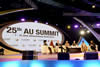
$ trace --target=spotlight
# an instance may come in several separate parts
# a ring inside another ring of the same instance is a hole
[[[83,30],[81,30],[80,33],[81,35],[85,35],[85,31]]]
[[[100,27],[100,24],[99,23],[95,25],[98,27]]]
[[[72,27],[69,25],[68,24],[67,29],[70,29]]]
[[[89,29],[88,31],[87,29],[87,33],[90,33]]]
[[[47,24],[48,24],[48,22],[44,23]]]
[[[58,24],[55,25],[58,26]]]
[[[78,28],[79,26],[78,25],[74,25],[74,28]]]
[[[21,18],[22,23],[23,22],[27,20],[25,18]]]
[[[92,8],[95,8],[97,6],[93,5],[92,4]]]
[[[38,23],[37,19],[36,21],[35,19],[34,23]]]

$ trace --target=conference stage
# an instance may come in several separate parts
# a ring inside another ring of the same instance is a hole
[[[32,60],[58,60],[58,54],[44,54],[38,53],[40,54],[34,55],[34,59]],[[20,60],[21,62],[22,58],[22,54],[15,54],[13,55],[0,55],[0,62],[11,61],[16,61]],[[84,53],[69,53],[69,57],[70,55],[69,60],[85,60],[84,57]],[[98,59],[96,60],[100,60],[100,51],[98,51]],[[65,60],[66,60],[66,59],[65,58]],[[92,59],[91,58],[91,60],[92,60]]]

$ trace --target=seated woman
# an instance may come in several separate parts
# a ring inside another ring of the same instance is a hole
[[[91,39],[90,43],[90,47],[91,51],[98,51],[98,47]]]
[[[50,54],[55,53],[55,47],[53,43],[53,39],[52,41],[51,39],[50,46],[48,47]]]
[[[83,40],[81,46],[81,51],[84,52],[88,51],[88,47],[84,42]]]

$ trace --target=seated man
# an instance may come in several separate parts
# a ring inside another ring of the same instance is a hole
[[[66,51],[64,52],[69,52],[69,49],[70,45],[68,41],[66,41],[65,46]]]
[[[63,52],[61,53],[66,52],[66,46],[59,43],[59,41],[57,41],[55,48],[55,52],[58,53],[60,53]]]
[[[66,48],[65,45],[61,45],[61,43],[59,47],[59,52],[62,53],[66,52]]]
[[[63,52],[63,49],[61,48],[63,48],[61,44],[60,44],[58,40],[55,47],[55,52],[58,53]]]
[[[49,52],[48,46],[46,42],[46,40],[44,40],[44,45],[41,46],[41,50],[42,54],[48,54]]]
[[[90,44],[90,50],[93,51],[98,51],[98,47],[91,39]]]
[[[0,48],[0,55],[4,55],[4,49],[2,48]]]
[[[55,50],[56,53],[58,53],[59,49],[59,45],[60,44],[56,43]]]
[[[76,47],[74,48],[79,47],[76,43],[76,40],[75,42],[74,40],[71,46],[72,48]]]

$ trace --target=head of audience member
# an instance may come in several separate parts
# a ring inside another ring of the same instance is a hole
[[[45,39],[44,41],[44,45],[47,45],[47,41]]]

